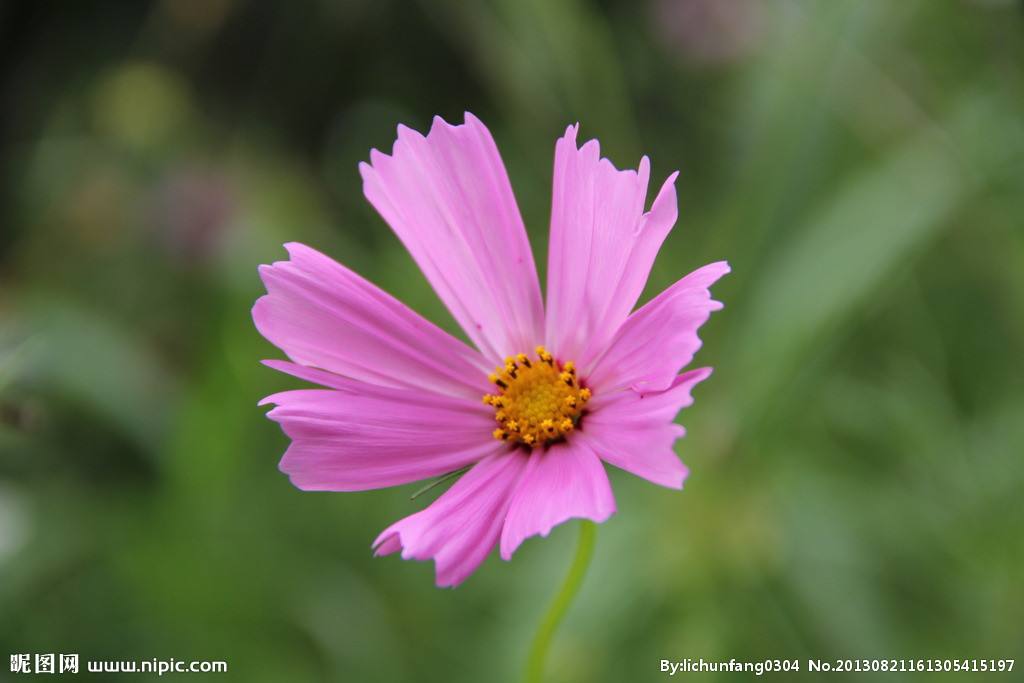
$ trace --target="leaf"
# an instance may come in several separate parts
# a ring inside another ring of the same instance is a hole
[[[785,386],[802,359],[815,350],[815,345],[834,340],[834,331],[843,325],[871,298],[900,295],[884,286],[921,248],[951,224],[956,211],[976,193],[985,172],[1000,166],[998,153],[981,166],[966,164],[959,147],[975,148],[980,131],[1006,129],[1005,113],[993,101],[968,94],[962,97],[938,127],[926,127],[876,163],[841,183],[834,193],[822,202],[788,245],[781,246],[750,291],[739,325],[734,330],[734,379],[742,385],[741,399],[745,413],[756,415],[769,402],[785,396]]]

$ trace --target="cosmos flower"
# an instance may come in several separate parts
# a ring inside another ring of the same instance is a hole
[[[263,400],[292,441],[279,466],[301,490],[354,491],[394,486],[466,470],[445,493],[424,509],[389,526],[372,545],[379,556],[401,551],[403,559],[434,560],[438,586],[455,586],[467,578],[496,546],[507,561],[523,541],[571,518],[606,521],[617,509],[604,462],[666,487],[681,488],[687,472],[672,447],[685,430],[673,421],[680,409],[692,403],[691,389],[711,373],[710,367],[681,372],[699,348],[698,329],[721,304],[711,299],[708,287],[730,269],[725,261],[707,265],[686,276],[632,314],[661,244],[677,219],[675,172],[665,182],[645,213],[650,161],[644,156],[637,170],[620,171],[600,155],[596,140],[577,147],[577,124],[556,142],[546,306],[524,226],[503,164],[490,132],[468,112],[463,125],[453,126],[436,117],[427,137],[401,125],[390,156],[375,150],[360,167],[366,197],[397,235],[473,344],[457,340],[337,262],[302,244],[286,244],[290,259],[259,268],[267,293],[254,305],[253,318],[260,333],[287,354],[291,361],[265,361],[268,366],[324,387],[281,392]]]

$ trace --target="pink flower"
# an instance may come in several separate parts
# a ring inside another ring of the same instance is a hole
[[[632,314],[661,244],[677,219],[675,172],[665,181],[648,212],[644,212],[650,164],[645,156],[636,171],[620,171],[600,155],[596,140],[576,148],[577,125],[556,142],[547,295],[544,306],[528,238],[503,164],[490,132],[468,112],[463,125],[453,126],[436,117],[427,137],[401,125],[390,157],[374,149],[361,169],[366,197],[390,225],[474,345],[457,340],[337,262],[302,244],[286,244],[290,259],[259,268],[268,293],[256,302],[252,314],[259,332],[286,353],[291,361],[265,361],[268,366],[325,387],[282,392],[263,400],[276,405],[268,414],[292,440],[279,466],[303,490],[357,491],[405,484],[470,468],[430,506],[385,528],[373,544],[378,556],[401,551],[403,559],[434,560],[438,586],[455,586],[467,578],[498,543],[502,559],[509,559],[523,541],[574,517],[603,522],[615,512],[614,498],[602,460],[660,485],[680,489],[688,471],[672,448],[685,429],[672,421],[681,408],[692,404],[691,389],[711,373],[710,367],[681,372],[701,345],[696,331],[721,304],[710,298],[709,286],[730,269],[725,261],[707,265],[683,278]]]

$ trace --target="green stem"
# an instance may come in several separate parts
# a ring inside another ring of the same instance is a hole
[[[471,466],[466,466],[464,467],[446,474],[425,485],[419,489],[410,496],[410,500],[414,500],[421,495],[438,486],[439,486],[452,479],[460,476],[469,470]]]
[[[526,683],[541,683],[544,666],[553,636],[579,589],[582,583],[593,553],[596,535],[596,525],[588,520],[581,520],[579,540],[576,553],[572,564],[561,588],[545,614],[535,635],[528,655],[525,679]]]

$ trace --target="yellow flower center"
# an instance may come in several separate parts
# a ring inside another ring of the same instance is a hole
[[[506,359],[505,367],[499,367],[488,379],[498,387],[498,394],[485,394],[482,402],[495,408],[495,418],[500,425],[493,433],[494,438],[533,447],[558,440],[574,429],[591,394],[590,390],[581,386],[572,361],[560,364],[541,345],[536,350],[537,360],[532,360],[522,353]]]

